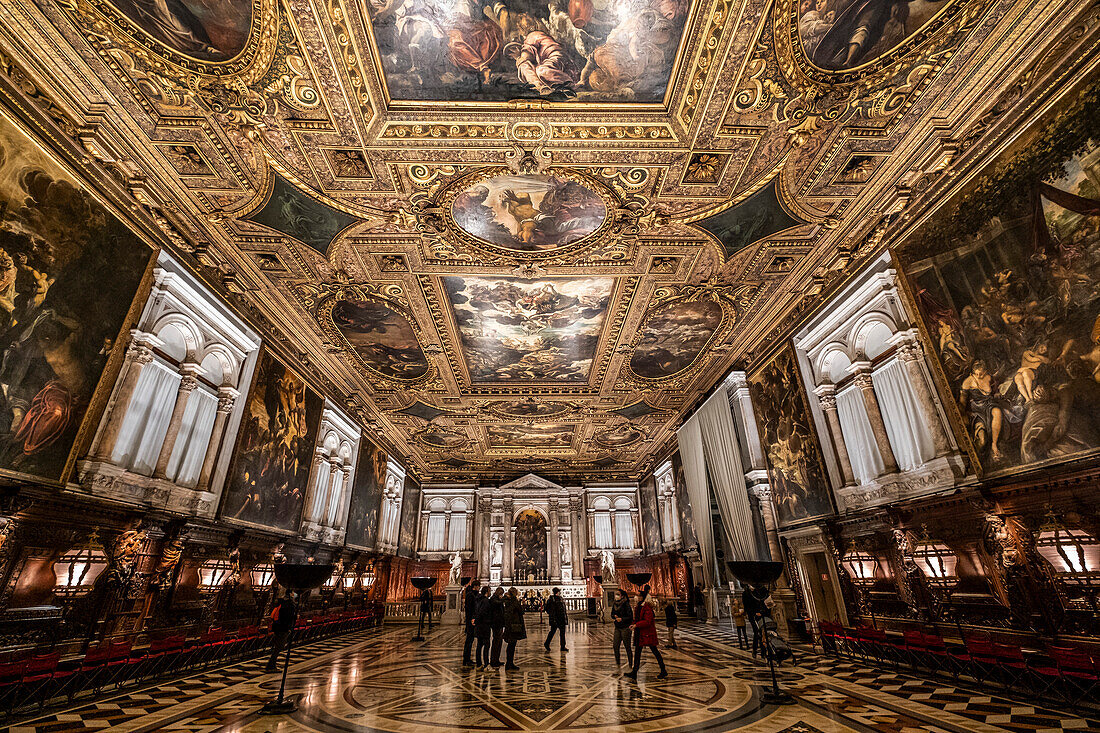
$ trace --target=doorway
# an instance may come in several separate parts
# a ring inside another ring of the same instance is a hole
[[[803,576],[803,585],[809,597],[812,615],[816,621],[826,620],[831,621],[841,618],[839,607],[835,593],[835,586],[831,570],[831,565],[824,551],[803,552],[800,564]]]

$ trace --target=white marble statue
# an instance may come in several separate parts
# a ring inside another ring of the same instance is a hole
[[[571,566],[570,538],[568,534],[564,533],[559,535],[559,551],[560,563],[562,567],[567,567]]]
[[[462,558],[460,552],[455,552],[451,559],[450,576],[449,580],[451,586],[456,586],[461,584],[462,566]]]
[[[501,533],[493,533],[491,543],[491,567],[501,567],[503,560],[503,541]]]
[[[609,550],[604,549],[600,554],[601,562],[601,572],[605,583],[616,578],[615,559],[614,554]]]

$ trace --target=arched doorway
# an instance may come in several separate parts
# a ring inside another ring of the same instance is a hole
[[[533,509],[525,509],[518,514],[515,521],[514,564],[514,577],[517,582],[544,582],[548,579],[547,568],[547,521],[541,513]]]

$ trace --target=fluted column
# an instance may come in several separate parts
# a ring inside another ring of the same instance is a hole
[[[917,337],[910,331],[900,335],[908,338],[898,343],[897,355],[907,374],[910,383],[915,393],[926,424],[930,432],[936,457],[946,455],[953,450],[950,440],[946,432],[935,403],[934,398],[925,378],[921,363],[924,359],[923,349]]]
[[[204,491],[209,489],[212,476],[224,437],[227,423],[239,392],[232,387],[224,386],[218,389],[218,405],[208,445],[201,469],[197,488]]]
[[[871,367],[870,362],[856,362],[851,367],[856,387],[860,390],[872,431],[884,464],[884,475],[898,472],[898,466],[890,444],[885,425],[874,390]]]
[[[821,407],[824,413],[837,455],[844,486],[855,485],[854,473],[839,419],[835,390],[835,386],[831,384],[824,384],[819,386],[814,390],[819,399]]]
[[[197,375],[201,372],[201,365],[186,362],[179,367],[182,376],[177,392],[176,399],[163,443],[158,457],[153,475],[157,478],[165,478],[169,462],[179,433],[182,426],[182,420],[189,399],[192,392],[198,385]]]
[[[124,419],[135,392],[139,377],[145,366],[153,361],[154,357],[150,344],[143,338],[139,340],[139,335],[135,334],[126,350],[119,380],[119,387],[109,413],[93,457],[97,461],[109,461],[114,448]]]
[[[547,548],[548,556],[550,561],[549,566],[550,578],[557,580],[561,578],[561,567],[559,547],[559,512],[558,503],[552,499],[549,505],[549,515],[550,519],[547,530]]]

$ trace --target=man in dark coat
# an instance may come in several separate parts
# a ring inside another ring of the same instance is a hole
[[[279,653],[285,649],[297,620],[297,610],[290,590],[287,590],[285,595],[277,603],[273,609],[271,615],[273,620],[272,627],[273,638],[272,649],[265,671],[270,672],[276,672]]]
[[[472,656],[476,635],[476,617],[478,597],[480,592],[480,583],[479,579],[473,579],[466,588],[463,619],[465,631],[465,636],[462,667],[474,667],[474,662]]]
[[[506,660],[505,671],[519,670],[514,660],[517,643],[527,637],[525,625],[523,617],[524,613],[523,604],[516,588],[512,586],[505,597],[503,606],[505,623],[503,638],[507,645],[506,650]]]
[[[611,615],[614,622],[614,636],[613,640],[616,665],[621,665],[620,645],[625,645],[628,665],[633,667],[633,645],[631,637],[631,628],[634,618],[634,614],[628,597],[624,591],[620,589],[617,593],[617,599],[612,608]]]
[[[552,591],[552,595],[546,602],[544,607],[547,615],[549,626],[549,631],[544,643],[545,651],[550,652],[550,643],[555,633],[559,631],[560,650],[564,652],[568,651],[566,646],[565,631],[567,623],[567,613],[565,605],[560,593],[560,588],[554,587]]]
[[[754,659],[758,653],[766,653],[763,636],[766,627],[765,622],[771,616],[771,611],[766,602],[771,594],[766,586],[747,586],[742,595],[742,600],[749,623],[753,631],[753,644],[752,651]]]
[[[489,600],[490,610],[491,637],[490,660],[490,666],[497,669],[501,666],[500,656],[505,625],[504,604],[504,590],[502,586],[498,586]]]

